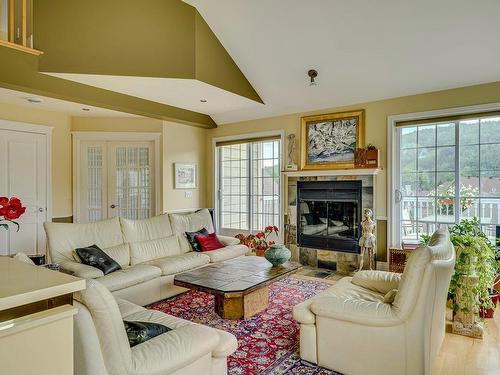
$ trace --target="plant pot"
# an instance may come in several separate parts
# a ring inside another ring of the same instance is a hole
[[[496,290],[495,289],[492,291],[490,291],[490,296],[492,303],[494,307],[492,308],[486,308],[480,307],[480,317],[483,318],[493,318],[494,316],[495,309],[500,298],[500,293]]]
[[[256,249],[255,251],[255,255],[258,256],[263,257],[265,253],[266,249]]]
[[[274,244],[267,249],[264,254],[265,258],[274,266],[278,266],[286,262],[291,258],[291,254],[290,250],[283,245],[279,244]]]

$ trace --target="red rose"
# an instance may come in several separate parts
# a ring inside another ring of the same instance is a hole
[[[15,209],[20,208],[22,207],[22,203],[21,203],[20,199],[16,198],[17,197],[12,197],[9,202],[9,205]]]
[[[0,197],[0,206],[5,207],[6,205],[7,207],[9,203],[9,199],[6,197]]]
[[[279,230],[277,226],[273,226],[274,231],[277,233],[279,232]]]
[[[261,239],[265,237],[265,234],[262,232],[258,232],[255,236],[256,238]]]
[[[3,216],[7,220],[14,220],[18,218],[25,213],[26,209],[27,208],[23,207],[21,202],[18,198],[12,197],[9,201],[6,197],[1,197],[0,200],[1,205],[0,212],[0,216]]]

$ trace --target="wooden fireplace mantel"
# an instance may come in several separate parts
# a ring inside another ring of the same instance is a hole
[[[311,170],[289,171],[282,171],[283,175],[289,177],[299,177],[322,176],[353,176],[360,175],[358,176],[367,175],[376,175],[383,169],[379,168],[358,168],[356,169],[352,169],[330,170]]]

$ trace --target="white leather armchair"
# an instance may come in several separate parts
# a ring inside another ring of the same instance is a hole
[[[237,340],[232,334],[212,328],[194,323],[154,310],[149,310],[125,300],[115,299],[106,287],[90,278],[87,282],[87,289],[76,294],[74,303],[79,312],[74,319],[74,371],[76,375],[197,375],[201,374],[214,375],[227,375],[227,357],[237,349]],[[160,323],[172,329],[169,331],[131,348],[128,341],[123,320]]]
[[[430,374],[433,361],[438,353],[445,335],[445,317],[447,293],[455,262],[455,252],[446,229],[440,229],[433,234],[428,246],[422,246],[413,251],[402,275],[383,271],[360,271],[353,277],[345,277],[328,289],[314,297],[294,307],[293,316],[300,324],[300,358],[323,367],[351,375],[368,374],[400,375],[405,374]],[[393,302],[389,301],[390,293],[395,294]]]

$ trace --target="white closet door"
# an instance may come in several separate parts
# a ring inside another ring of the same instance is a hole
[[[77,213],[76,222],[84,223],[98,221],[117,216],[133,219],[148,218],[154,214],[154,183],[154,142],[81,141],[80,152],[79,206]]]
[[[147,218],[153,215],[154,188],[154,155],[152,142],[109,142],[109,149],[108,190],[108,217],[118,216],[131,219],[142,219]]]
[[[45,234],[42,223],[47,220],[47,171],[47,150],[46,135],[6,130],[0,130],[0,169],[1,173],[0,184],[0,196],[18,197],[26,208],[25,214],[15,221],[21,225],[18,233],[15,226],[11,224],[8,232],[0,227],[0,255],[12,254],[18,252],[23,252],[29,254],[45,254],[46,244]]]

